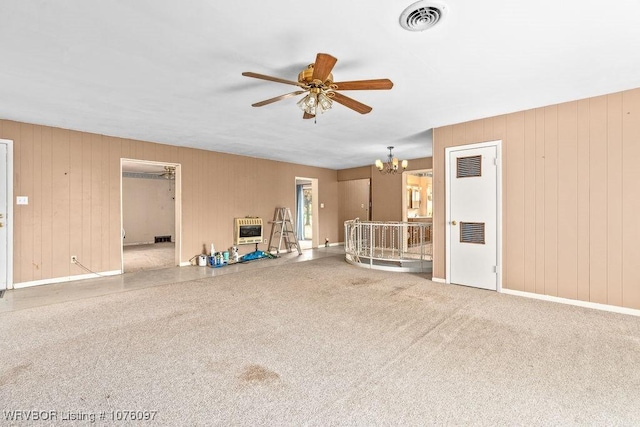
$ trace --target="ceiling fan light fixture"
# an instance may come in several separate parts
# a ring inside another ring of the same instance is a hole
[[[297,82],[252,72],[242,72],[243,76],[297,86],[299,90],[251,104],[254,107],[261,107],[285,99],[304,94],[303,98],[296,103],[300,109],[304,111],[303,119],[308,119],[316,116],[317,110],[321,113],[331,109],[334,101],[360,114],[366,114],[372,111],[371,107],[345,95],[337,91],[360,90],[389,90],[394,86],[390,79],[374,79],[339,82],[334,82],[331,71],[338,59],[326,53],[318,53],[315,62],[299,73]]]
[[[332,105],[332,101],[328,95],[323,92],[322,92],[318,94],[317,101],[318,107],[317,107],[320,112],[323,113],[328,110],[331,109]]]
[[[433,27],[442,21],[446,15],[448,7],[441,2],[428,0],[422,0],[412,4],[405,9],[400,16],[400,25],[405,29],[409,31],[424,31]]]
[[[314,115],[318,112],[321,114],[330,109],[331,109],[333,101],[331,99],[326,93],[318,89],[311,89],[310,93],[305,96],[299,101],[297,103],[298,107],[306,113],[309,114]]]
[[[173,180],[175,179],[176,167],[174,166],[164,166],[165,171],[161,176],[165,178],[166,179]]]
[[[309,114],[315,115],[316,105],[317,105],[316,94],[312,93],[309,93],[300,100],[297,104],[300,109]]]

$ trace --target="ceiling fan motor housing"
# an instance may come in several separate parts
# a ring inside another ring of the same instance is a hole
[[[313,78],[312,78],[314,70],[314,64],[310,64],[307,68],[301,71],[298,76],[298,82],[305,84],[309,84],[313,83]],[[333,76],[330,72],[327,78],[322,84],[329,86],[333,83]]]

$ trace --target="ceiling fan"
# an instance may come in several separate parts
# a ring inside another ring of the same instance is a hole
[[[298,86],[300,90],[252,104],[253,107],[261,107],[284,99],[306,94],[297,104],[304,112],[302,118],[307,119],[314,118],[318,112],[322,113],[331,108],[333,101],[343,105],[361,114],[366,114],[372,111],[371,107],[344,95],[338,91],[359,90],[390,90],[394,84],[388,79],[378,79],[338,82],[334,82],[331,72],[337,61],[335,57],[325,53],[318,53],[315,62],[299,73],[297,81],[293,81],[251,72],[243,72],[242,75],[249,77]]]
[[[171,180],[175,179],[175,170],[176,170],[175,166],[170,166],[166,165],[165,167],[164,165],[164,172],[160,173],[157,174],[157,175],[166,179],[171,179]]]

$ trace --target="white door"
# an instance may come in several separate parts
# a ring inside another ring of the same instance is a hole
[[[447,282],[497,291],[499,282],[499,202],[499,141],[463,147],[453,147],[447,150],[448,165],[447,180],[448,197],[447,228],[447,246],[449,248],[447,260]]]
[[[9,191],[8,186],[10,180],[8,174],[8,147],[6,143],[0,142],[0,291],[6,290],[9,278],[8,269],[9,265],[8,228],[7,220],[9,203],[8,200]]]

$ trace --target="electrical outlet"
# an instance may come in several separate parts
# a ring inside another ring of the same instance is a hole
[[[71,256],[71,263],[73,264],[77,263],[78,259],[77,261],[77,256],[73,255],[75,256]]]
[[[267,244],[267,239],[264,239],[263,243],[266,244]]]

